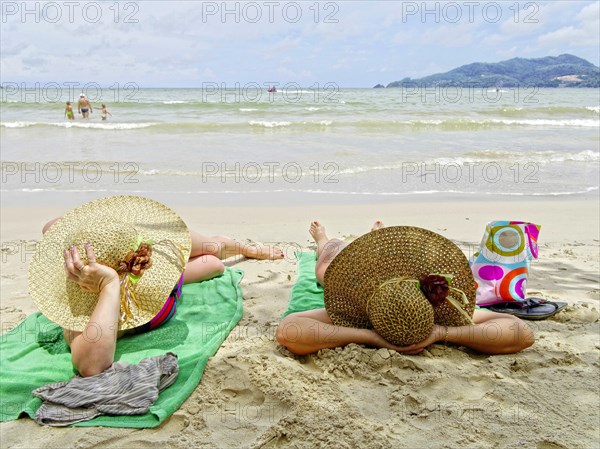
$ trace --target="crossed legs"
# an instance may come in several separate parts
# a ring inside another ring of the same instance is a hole
[[[189,260],[184,275],[184,283],[191,283],[206,280],[218,276],[224,272],[224,265],[222,260],[231,257],[240,255],[249,258],[263,260],[273,260],[282,259],[284,255],[280,248],[265,245],[247,244],[243,244],[227,237],[219,236],[206,237],[191,230],[192,246]]]

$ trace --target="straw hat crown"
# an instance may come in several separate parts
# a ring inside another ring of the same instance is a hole
[[[324,284],[326,309],[334,324],[348,327],[373,328],[387,340],[395,344],[410,344],[424,340],[430,333],[434,324],[457,326],[470,324],[475,304],[475,282],[466,257],[454,243],[440,235],[422,228],[403,226],[394,226],[373,231],[358,238],[338,254],[325,272]],[[434,307],[419,288],[419,277],[431,274],[443,274],[452,277],[449,299],[462,302],[462,312],[447,300]]]
[[[366,313],[376,332],[390,342],[397,345],[405,345],[420,342],[429,336],[434,324],[434,313],[426,298],[415,282],[407,280],[394,279],[381,285],[367,302]]]
[[[113,268],[120,273],[122,283],[121,302],[122,315],[119,324],[119,330],[131,329],[147,323],[160,311],[182,274],[191,250],[191,237],[186,225],[180,217],[165,205],[146,198],[133,196],[113,196],[89,202],[68,212],[46,232],[37,246],[35,254],[29,266],[29,291],[39,310],[50,319],[65,328],[80,331],[84,330],[97,303],[98,294],[82,290],[77,283],[67,279],[64,267],[64,250],[73,245],[77,247],[84,263],[88,263],[84,246],[87,241],[93,246],[97,262]],[[119,264],[142,242],[150,243],[152,247],[151,263],[141,275],[137,276],[119,271]],[[126,290],[134,300],[127,301]]]

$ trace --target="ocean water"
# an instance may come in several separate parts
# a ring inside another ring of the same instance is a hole
[[[170,202],[235,204],[276,201],[293,202],[329,201],[342,202],[403,200],[409,198],[514,198],[598,196],[600,165],[600,91],[593,89],[495,89],[481,88],[339,89],[332,85],[307,88],[285,88],[273,94],[255,87],[190,89],[139,89],[135,87],[87,91],[95,110],[89,120],[65,120],[64,104],[74,92],[49,88],[1,91],[0,142],[2,165],[2,199],[4,205],[65,203],[73,204],[110,194],[139,194]],[[113,116],[102,122],[99,108],[104,102]]]

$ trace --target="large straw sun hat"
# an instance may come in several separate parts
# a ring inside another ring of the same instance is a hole
[[[395,226],[373,231],[358,238],[341,251],[326,270],[324,280],[325,306],[333,323],[342,326],[360,328],[373,328],[387,340],[394,344],[403,345],[420,342],[429,336],[434,324],[453,326],[472,324],[471,318],[475,307],[476,286],[468,261],[460,249],[448,239],[431,231],[417,227]]]
[[[64,251],[72,246],[77,246],[83,263],[87,263],[84,245],[88,241],[94,249],[97,262],[114,268],[121,278],[121,317],[119,321],[119,330],[131,329],[145,324],[157,315],[182,275],[191,250],[191,238],[187,226],[176,213],[163,204],[146,198],[134,196],[113,196],[89,202],[70,211],[52,225],[39,242],[29,268],[29,291],[38,308],[46,317],[67,329],[83,332],[98,301],[98,294],[82,290],[76,282],[66,279]],[[140,273],[123,262],[131,258],[132,252],[144,248],[144,243],[150,247],[150,260],[145,269]]]

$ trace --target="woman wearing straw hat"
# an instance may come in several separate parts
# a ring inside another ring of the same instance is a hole
[[[127,196],[113,196],[89,202],[72,210],[60,218],[47,223],[29,268],[29,287],[31,295],[39,309],[45,316],[63,327],[65,339],[71,348],[73,364],[83,377],[101,373],[113,363],[117,338],[127,333],[139,333],[154,329],[167,321],[174,315],[182,284],[210,279],[223,273],[224,266],[221,259],[237,255],[258,259],[281,259],[284,255],[279,248],[260,245],[245,245],[225,237],[206,237],[191,231],[176,213],[161,203],[143,197]]]
[[[316,278],[324,288],[325,308],[293,313],[284,318],[277,329],[277,340],[293,353],[300,355],[314,353],[321,349],[338,347],[353,343],[382,348],[387,348],[408,354],[417,354],[436,341],[466,346],[486,354],[514,353],[529,347],[534,341],[533,332],[524,322],[513,316],[475,309],[476,285],[466,257],[458,247],[446,238],[425,229],[405,226],[385,227],[377,221],[371,231],[348,244],[338,239],[329,239],[323,225],[316,221],[311,223],[310,233],[317,244]]]

